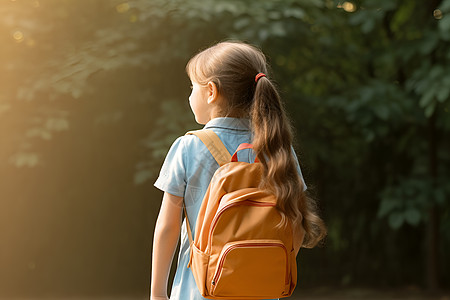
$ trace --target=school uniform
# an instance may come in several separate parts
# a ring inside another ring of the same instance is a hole
[[[171,147],[166,157],[158,177],[154,185],[160,190],[176,196],[183,197],[187,212],[193,237],[195,238],[195,225],[202,201],[213,175],[219,166],[209,151],[199,138],[193,135],[187,135],[177,138]],[[189,261],[190,252],[185,218],[181,230],[181,242],[177,268],[171,291],[170,300],[198,300],[203,299],[197,287],[191,271],[187,266]],[[217,134],[229,152],[233,154],[241,143],[252,143],[250,123],[248,119],[224,117],[211,119],[203,129],[211,129]],[[238,161],[254,162],[255,156],[252,150],[243,150],[238,153]],[[301,171],[297,161],[297,167],[302,179]]]

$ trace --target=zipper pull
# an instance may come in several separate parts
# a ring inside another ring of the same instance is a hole
[[[212,280],[212,285],[215,285],[215,280]]]

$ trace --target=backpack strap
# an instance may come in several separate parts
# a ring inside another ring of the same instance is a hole
[[[234,154],[232,155],[231,162],[237,162],[238,160],[237,155],[238,151],[246,149],[253,149],[253,145],[248,143],[243,143],[241,144],[240,144]],[[255,164],[257,162],[259,162],[259,160],[256,156],[255,160]]]
[[[187,213],[186,207],[183,200],[183,205],[185,217],[187,232],[189,240],[189,246],[190,250],[193,250],[192,249],[193,243],[194,243],[191,230]],[[188,263],[187,268],[190,268],[192,260],[192,251],[191,251],[190,252],[190,258]]]
[[[193,241],[192,233],[190,227],[189,221],[187,215],[186,207],[183,203],[183,205],[186,221],[187,231],[189,240],[189,244],[192,245]]]
[[[218,164],[221,166],[231,161],[231,155],[226,148],[223,143],[217,135],[216,133],[209,129],[202,129],[204,130],[190,131],[185,134],[188,135],[194,135],[198,137],[208,149]],[[190,247],[192,247],[193,239],[189,221],[185,204],[184,206],[184,211],[186,220],[186,224],[189,241]],[[192,252],[189,263],[187,267],[189,268],[191,264]]]
[[[226,148],[223,143],[217,135],[216,133],[209,129],[203,129],[205,130],[190,131],[185,134],[188,135],[195,135],[203,142],[210,152],[220,167],[221,166],[231,161],[231,155]]]

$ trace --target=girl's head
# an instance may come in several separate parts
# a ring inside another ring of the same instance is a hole
[[[239,42],[222,42],[211,47],[195,55],[188,63],[186,69],[189,77],[195,86],[206,87],[212,83],[222,101],[218,103],[220,116],[233,116],[248,117],[255,91],[256,86],[255,77],[258,73],[267,73],[267,68],[265,56],[260,50],[250,45]]]
[[[267,73],[268,68],[265,56],[260,50],[253,46],[240,42],[221,42],[195,55],[188,63],[186,67],[187,73],[193,84],[193,91],[190,98],[192,108],[198,122],[203,124],[213,117],[223,116],[246,117],[251,119],[253,139],[253,148],[263,166],[264,173],[262,187],[274,193],[278,199],[277,206],[283,216],[292,220],[297,225],[302,224],[306,232],[304,247],[311,247],[318,243],[325,235],[326,230],[324,224],[315,211],[314,201],[306,196],[303,190],[303,185],[298,173],[296,163],[291,146],[293,135],[290,123],[286,115],[282,101],[272,81],[267,77],[261,77],[255,80],[259,73]]]

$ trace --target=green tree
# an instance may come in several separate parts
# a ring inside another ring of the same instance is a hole
[[[330,231],[326,248],[312,251],[302,250],[299,259],[302,272],[299,287],[323,283],[384,285],[425,284],[432,290],[448,279],[450,214],[449,96],[450,92],[450,1],[386,0],[335,1],[327,0],[244,1],[182,0],[79,1],[59,0],[1,2],[0,69],[0,175],[4,180],[0,189],[0,198],[8,209],[0,212],[2,222],[15,212],[10,208],[25,202],[39,215],[48,216],[38,221],[51,233],[41,231],[36,235],[58,238],[56,227],[68,228],[76,222],[74,217],[65,220],[46,214],[45,205],[37,205],[48,195],[55,214],[64,215],[67,199],[99,204],[97,208],[73,207],[88,224],[72,239],[64,240],[70,247],[101,266],[110,266],[117,257],[138,255],[134,262],[121,267],[121,274],[145,273],[139,260],[145,259],[141,244],[132,242],[150,233],[141,228],[143,220],[156,217],[157,205],[122,201],[121,193],[144,199],[161,196],[149,188],[172,141],[186,131],[196,127],[187,103],[189,82],[184,72],[185,62],[198,50],[223,39],[241,39],[261,46],[273,67],[272,79],[278,83],[297,131],[297,148],[309,188],[316,193]],[[106,280],[96,286],[79,287],[79,291],[100,293],[115,278],[114,293],[135,291],[142,280],[120,278],[105,267],[89,273]],[[37,280],[29,275],[10,273],[1,277],[11,290],[21,284],[9,284],[12,278],[21,278],[33,290],[45,289],[45,277],[62,281],[55,270]],[[103,223],[115,228],[114,239],[99,241],[95,232],[87,234],[91,228],[103,228],[93,216],[102,216],[102,207],[111,207],[111,212]],[[72,282],[86,283],[89,277],[76,268],[85,261],[82,255],[70,262]],[[63,244],[53,260],[63,262],[70,258]],[[38,174],[27,189],[17,188],[29,174]],[[7,242],[14,245],[15,240],[7,226],[0,226],[0,232],[6,232]],[[124,222],[120,217],[131,207],[137,209]],[[82,243],[101,249],[89,252],[81,247]],[[58,286],[68,292],[72,285],[61,281]],[[33,253],[50,247],[43,241]],[[27,198],[15,197],[28,189]],[[98,178],[109,178],[101,186]],[[127,239],[127,246],[115,241]],[[140,221],[134,216],[142,212]],[[130,232],[139,232],[131,239]]]

